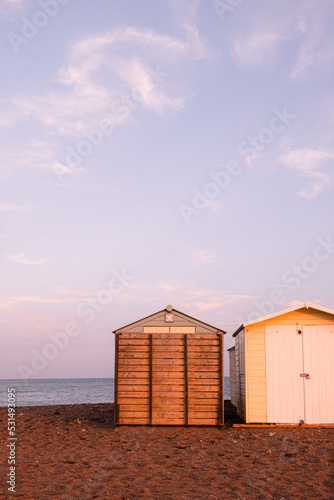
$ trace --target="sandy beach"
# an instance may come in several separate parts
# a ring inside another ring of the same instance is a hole
[[[300,428],[233,428],[231,423],[239,421],[230,402],[225,402],[225,426],[221,429],[214,427],[114,427],[113,422],[113,404],[98,404],[25,407],[16,408],[16,493],[8,493],[6,481],[9,466],[7,462],[7,408],[0,408],[1,430],[1,467],[0,498],[31,500],[66,499],[161,499],[165,500],[182,499],[273,499],[282,500],[334,499],[334,448],[333,443],[334,429]]]

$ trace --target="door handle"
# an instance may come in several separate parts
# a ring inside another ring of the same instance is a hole
[[[301,372],[300,377],[305,377],[306,379],[310,379],[310,375],[307,373],[302,373]]]

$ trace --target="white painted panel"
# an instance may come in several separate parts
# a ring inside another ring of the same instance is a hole
[[[278,423],[298,423],[304,419],[304,409],[303,378],[299,377],[303,370],[302,341],[302,335],[297,333],[296,325],[266,325],[266,372],[267,394],[267,422]]]
[[[240,386],[240,351],[239,346],[240,342],[239,338],[240,334],[236,336],[235,351],[235,356],[236,376],[236,384],[235,388],[236,392],[236,400],[237,414],[240,416]]]
[[[303,330],[304,344],[304,371],[310,375],[310,379],[305,379],[305,422],[309,424],[330,424],[334,423],[334,326],[328,325],[321,325],[317,326],[305,326]]]
[[[240,416],[245,422],[247,418],[246,411],[246,392],[245,369],[245,331],[244,329],[238,334],[239,340],[239,348],[238,352],[239,356],[239,377],[240,405]]]

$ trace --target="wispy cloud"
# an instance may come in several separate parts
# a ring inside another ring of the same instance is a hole
[[[191,312],[195,314],[202,311],[218,310],[228,305],[241,303],[246,300],[250,300],[258,298],[258,296],[234,294],[228,291],[206,288],[202,288],[197,284],[190,282],[183,282],[175,280],[163,280],[153,286],[143,285],[137,284],[132,291],[128,290],[125,297],[127,301],[141,302],[147,304],[147,302],[156,303],[158,308],[161,308],[161,304],[171,303],[177,309]]]
[[[0,0],[0,13],[7,13],[11,11],[14,11],[21,8],[23,6],[24,2],[24,0]]]
[[[179,284],[178,282],[166,281],[162,281],[157,287],[158,292],[167,293],[174,293],[179,288]]]
[[[206,290],[201,291],[202,300],[194,301],[194,305],[198,311],[210,311],[216,309],[222,308],[228,305],[236,304],[240,301],[250,300],[256,298],[255,296],[243,295],[235,294],[231,294],[227,292],[216,293],[215,295],[213,291]]]
[[[239,9],[236,14],[240,16],[240,22],[232,40],[232,53],[239,64],[247,69],[253,69],[261,67],[266,68],[278,59],[280,47],[285,41],[296,38],[304,32],[305,28],[303,23],[298,20],[298,16],[294,15],[297,9],[291,6],[285,12],[283,6],[278,9],[271,3],[270,4],[260,0],[261,6],[256,9]],[[291,14],[292,7],[294,14]]]
[[[55,291],[57,294],[65,296],[69,296],[74,299],[77,300],[85,298],[89,298],[93,296],[98,292],[96,291],[86,290],[88,289],[82,290],[74,289],[66,285],[58,285]]]
[[[299,14],[303,19],[303,23],[304,29],[300,38],[300,43],[296,61],[294,66],[290,74],[291,79],[305,74],[308,70],[314,66],[318,67],[325,64],[334,57],[334,51],[333,47],[334,39],[333,35],[328,37],[328,32],[325,28],[328,19],[332,18],[334,11],[332,2],[326,0],[315,7],[313,2],[305,2],[301,5]]]
[[[200,250],[195,250],[193,251],[194,259],[195,264],[200,266],[205,265],[212,261],[215,257],[215,254],[207,249],[202,249]]]
[[[7,19],[13,21],[15,17],[15,13],[23,8],[24,4],[24,0],[0,0],[0,18],[3,19]]]
[[[333,15],[333,3],[326,0],[316,5],[311,0],[297,0],[292,6],[290,2],[282,2],[275,7],[272,3],[261,2],[261,9],[252,9],[252,12],[239,10],[240,16],[247,16],[245,27],[236,32],[232,40],[232,52],[239,64],[247,69],[261,68],[265,69],[284,55],[284,45],[287,41],[295,40],[296,50],[290,74],[291,79],[303,74],[315,64],[318,66],[325,63],[334,56],[333,43],[333,37],[329,38],[323,34],[329,32],[325,28],[326,21]]]
[[[188,97],[183,94],[173,72],[174,76],[173,80],[168,80],[168,71],[176,68],[178,64],[205,58],[208,54],[207,48],[195,26],[189,23],[185,25],[183,38],[166,35],[147,29],[140,29],[133,27],[124,27],[102,34],[92,35],[75,43],[70,47],[66,63],[60,68],[54,79],[54,88],[39,94],[28,93],[15,96],[0,104],[1,115],[0,125],[10,129],[19,124],[32,120],[40,126],[38,139],[32,139],[19,149],[2,151],[2,165],[7,165],[7,174],[20,167],[40,168],[53,170],[62,169],[62,175],[79,173],[70,167],[67,173],[62,155],[68,143],[85,138],[86,133],[99,126],[101,120],[108,119],[110,127],[119,125],[132,116],[134,108],[139,105],[157,113],[163,113],[169,110],[177,111],[183,108]],[[128,105],[129,100],[135,101],[135,106]]]
[[[24,0],[0,0],[0,6],[5,5],[14,7],[18,7],[21,6]]]
[[[48,304],[65,304],[69,303],[69,299],[61,299],[49,297],[31,296],[19,296],[12,299],[18,302],[25,302],[43,304],[43,303]]]
[[[198,8],[202,0],[168,0],[168,3],[172,9],[173,9],[177,16],[178,20],[180,24],[184,24],[186,22],[196,23],[198,14]]]
[[[1,211],[5,212],[22,211],[27,211],[36,209],[36,205],[31,205],[33,204],[27,205],[16,205],[0,203],[0,213]]]
[[[33,265],[44,265],[50,259],[43,259],[36,261],[31,260],[25,257],[25,253],[23,251],[23,253],[15,255],[6,255],[5,258],[10,261],[16,263],[20,264]]]
[[[232,298],[228,297],[222,298],[218,296],[212,296],[212,297],[205,299],[207,300],[194,302],[194,306],[195,306],[197,311],[201,312],[202,311],[209,311],[220,308],[227,305],[232,303],[233,302]]]
[[[61,298],[38,296],[7,296],[2,298],[0,304],[0,310],[16,311],[18,315],[20,309],[23,304],[36,304],[40,305],[45,304],[56,304],[63,305],[74,304],[78,303],[81,299],[73,298]],[[32,318],[36,321],[36,317]]]
[[[207,205],[209,209],[212,213],[217,213],[221,207],[221,203],[215,200],[208,200],[207,203]]]
[[[273,57],[280,42],[286,38],[277,27],[269,27],[263,28],[249,33],[239,33],[233,44],[233,50],[239,64],[249,69],[259,67],[262,63],[267,62],[269,58]]]
[[[307,198],[314,198],[324,190],[328,186],[332,184],[334,179],[333,173],[333,168],[334,152],[323,149],[295,149],[281,156],[280,161],[288,167],[298,170],[303,175],[314,179],[309,187],[299,190],[297,194]],[[328,165],[329,163],[331,167],[331,173],[329,173],[324,170]]]
[[[2,178],[9,178],[17,169],[27,169],[31,168],[36,169],[41,169],[46,171],[51,170],[61,169],[62,175],[66,175],[68,169],[72,175],[85,171],[83,167],[73,167],[70,169],[65,165],[59,163],[55,158],[61,154],[61,145],[54,139],[52,140],[32,140],[25,144],[19,146],[14,150],[0,150],[0,173]]]

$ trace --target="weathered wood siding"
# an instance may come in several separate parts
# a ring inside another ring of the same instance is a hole
[[[230,385],[231,403],[235,406],[237,406],[236,397],[236,373],[235,352],[235,347],[230,349],[229,350],[229,356],[230,376]]]
[[[116,423],[126,423],[129,421],[136,421],[137,424],[147,424],[149,416],[149,396],[150,374],[149,352],[150,350],[150,338],[148,334],[134,334],[124,333],[116,335],[115,391],[115,419]]]
[[[116,381],[115,385],[116,423],[120,424],[173,425],[218,425],[223,423],[223,335],[211,333],[197,333],[194,326],[144,326],[141,333],[116,333]]]

